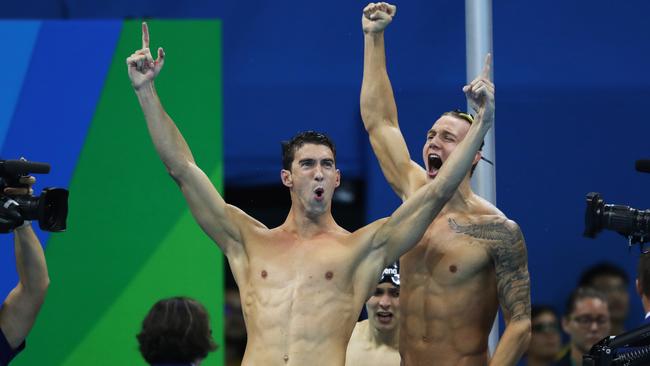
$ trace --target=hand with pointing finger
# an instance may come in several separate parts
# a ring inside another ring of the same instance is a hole
[[[145,85],[150,85],[155,78],[160,72],[164,64],[165,54],[162,47],[158,48],[157,59],[154,61],[149,48],[149,33],[147,24],[143,21],[142,26],[142,48],[136,51],[129,57],[126,60],[128,68],[128,73],[134,89],[138,90]]]
[[[485,59],[485,63],[481,74],[474,79],[471,83],[463,87],[463,91],[465,94],[471,107],[477,114],[477,119],[488,118],[485,122],[492,123],[495,105],[494,99],[495,89],[494,85],[490,79],[491,59],[492,59],[491,54],[488,53]]]

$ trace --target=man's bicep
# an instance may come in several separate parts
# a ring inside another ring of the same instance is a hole
[[[508,220],[503,225],[507,234],[505,238],[491,248],[491,253],[495,265],[497,285],[499,300],[507,321],[515,321],[530,318],[530,278],[527,263],[527,252],[525,242],[521,231],[516,223]]]
[[[193,166],[188,173],[178,182],[187,201],[192,214],[201,227],[222,249],[227,254],[231,246],[241,245],[242,241],[242,236],[241,231],[242,227],[254,220],[247,217],[242,211],[231,205],[228,205],[209,179],[198,167]]]
[[[401,132],[397,126],[383,126],[370,132],[370,139],[373,150],[378,160],[383,173],[389,183],[395,192],[403,199],[408,196],[417,189],[420,185],[424,184],[425,172],[418,164],[412,161],[406,144]]]

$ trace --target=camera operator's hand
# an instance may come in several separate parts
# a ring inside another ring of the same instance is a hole
[[[158,74],[159,74],[164,64],[165,53],[161,46],[157,51],[158,56],[156,60],[154,61],[149,48],[149,33],[147,24],[143,21],[142,26],[142,48],[134,53],[126,59],[126,61],[128,68],[128,74],[134,88],[137,90],[146,85],[150,85]]]
[[[4,189],[4,193],[10,196],[28,195],[32,195],[33,191],[32,187],[36,181],[35,177],[31,176],[24,176],[19,179],[19,183],[25,186],[19,187],[8,187]]]

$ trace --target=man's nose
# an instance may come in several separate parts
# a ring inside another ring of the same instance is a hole
[[[386,294],[382,295],[379,302],[379,306],[384,309],[386,309],[390,308],[391,303],[390,298],[390,296]]]
[[[314,179],[318,181],[322,181],[324,178],[322,168],[320,165],[317,165],[315,169],[315,174]]]

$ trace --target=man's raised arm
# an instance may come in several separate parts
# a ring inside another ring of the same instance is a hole
[[[386,3],[372,3],[364,9],[362,19],[362,26],[364,34],[364,68],[360,102],[361,115],[373,149],[378,159],[385,177],[395,192],[404,200],[417,190],[425,181],[425,172],[418,164],[412,161],[398,124],[397,110],[391,85],[387,74],[384,41],[384,30],[392,20],[396,13],[396,7]]]
[[[475,106],[477,110],[477,117],[464,138],[443,165],[437,177],[420,188],[403,203],[383,225],[374,236],[373,247],[385,247],[386,253],[384,266],[394,261],[411,248],[418,242],[428,227],[457,189],[462,180],[466,177],[483,142],[485,135],[494,123],[494,87],[489,79],[491,56],[487,55],[483,72],[474,81],[463,88],[471,105]]]
[[[164,64],[165,54],[162,48],[158,48],[158,58],[154,61],[149,49],[149,34],[147,25],[143,22],[142,29],[142,49],[138,50],[127,59],[128,73],[144,114],[151,137],[157,152],[170,174],[180,187],[189,205],[191,212],[204,231],[214,240],[218,243],[226,255],[230,254],[232,249],[239,248],[242,241],[240,226],[243,222],[257,223],[234,206],[227,205],[203,171],[197,166],[186,142],[176,126],[164,109],[155,90],[154,80],[160,72]]]

